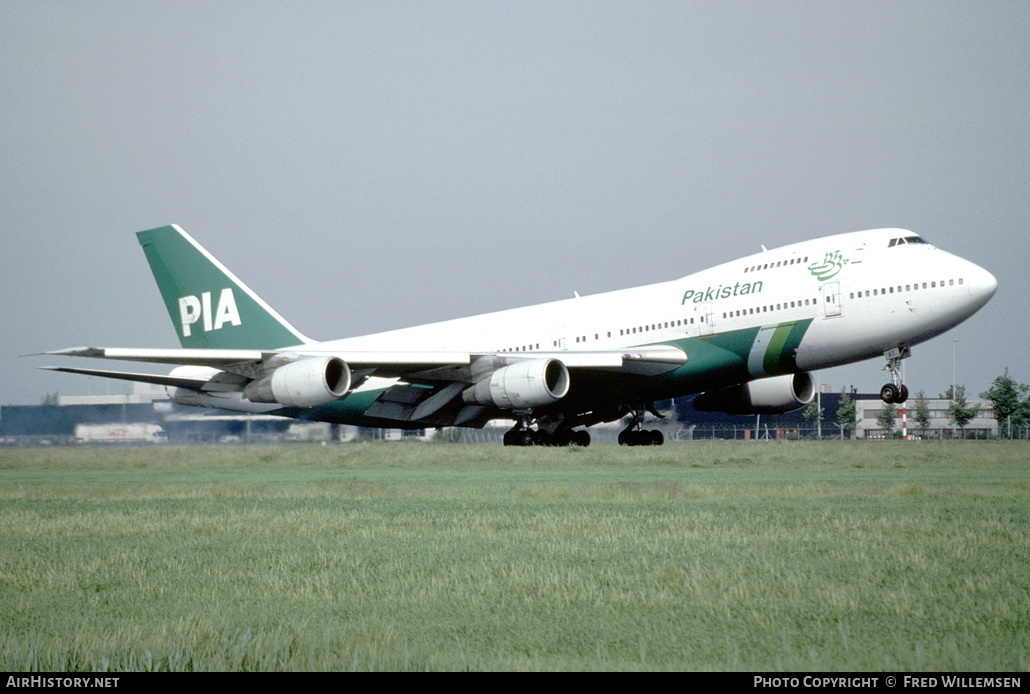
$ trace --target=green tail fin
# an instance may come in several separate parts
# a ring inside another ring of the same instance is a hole
[[[137,233],[183,348],[240,349],[276,349],[310,342],[178,226],[172,225]]]

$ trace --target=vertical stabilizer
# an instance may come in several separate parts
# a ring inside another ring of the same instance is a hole
[[[242,349],[278,349],[310,342],[178,226],[172,225],[137,233],[183,348]]]

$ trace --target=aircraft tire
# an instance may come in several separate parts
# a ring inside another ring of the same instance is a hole
[[[571,431],[571,443],[582,447],[586,447],[590,445],[591,439],[589,432],[585,430]]]
[[[882,401],[889,404],[896,403],[900,393],[899,388],[892,383],[888,383],[881,388],[880,395]]]

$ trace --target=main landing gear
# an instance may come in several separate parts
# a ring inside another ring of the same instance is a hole
[[[502,440],[504,446],[563,446],[576,445],[584,447],[590,446],[591,438],[589,433],[586,429],[576,430],[559,426],[549,430],[540,425],[535,430],[530,428],[532,418],[528,415],[518,415],[518,422],[515,427],[505,433]]]
[[[660,430],[645,430],[641,428],[645,413],[645,407],[634,407],[632,411],[632,420],[627,428],[620,432],[618,439],[618,444],[629,446],[664,445],[664,436]],[[658,417],[663,418],[661,414],[655,411],[652,404],[646,408]]]
[[[909,347],[901,347],[888,350],[884,355],[888,363],[883,369],[890,372],[892,382],[884,385],[880,391],[880,397],[885,403],[894,404],[902,404],[908,399],[909,393],[907,386],[901,384],[900,371],[900,363],[902,359],[909,357],[911,353]]]

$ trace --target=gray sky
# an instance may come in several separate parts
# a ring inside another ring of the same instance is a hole
[[[0,404],[36,404],[47,393],[109,392],[97,379],[41,372],[35,366],[71,361],[18,355],[80,345],[177,347],[176,336],[133,232],[177,222],[303,332],[317,339],[337,338],[676,278],[741,255],[822,235],[886,226],[904,227],[996,274],[1000,289],[988,307],[950,333],[915,348],[906,365],[909,387],[935,395],[951,384],[953,349],[958,380],[977,394],[1008,366],[1015,379],[1030,383],[1026,233],[1030,214],[1030,4],[1024,2],[410,2],[4,2],[0,11]],[[822,372],[822,382],[874,392],[886,380],[879,360]]]

